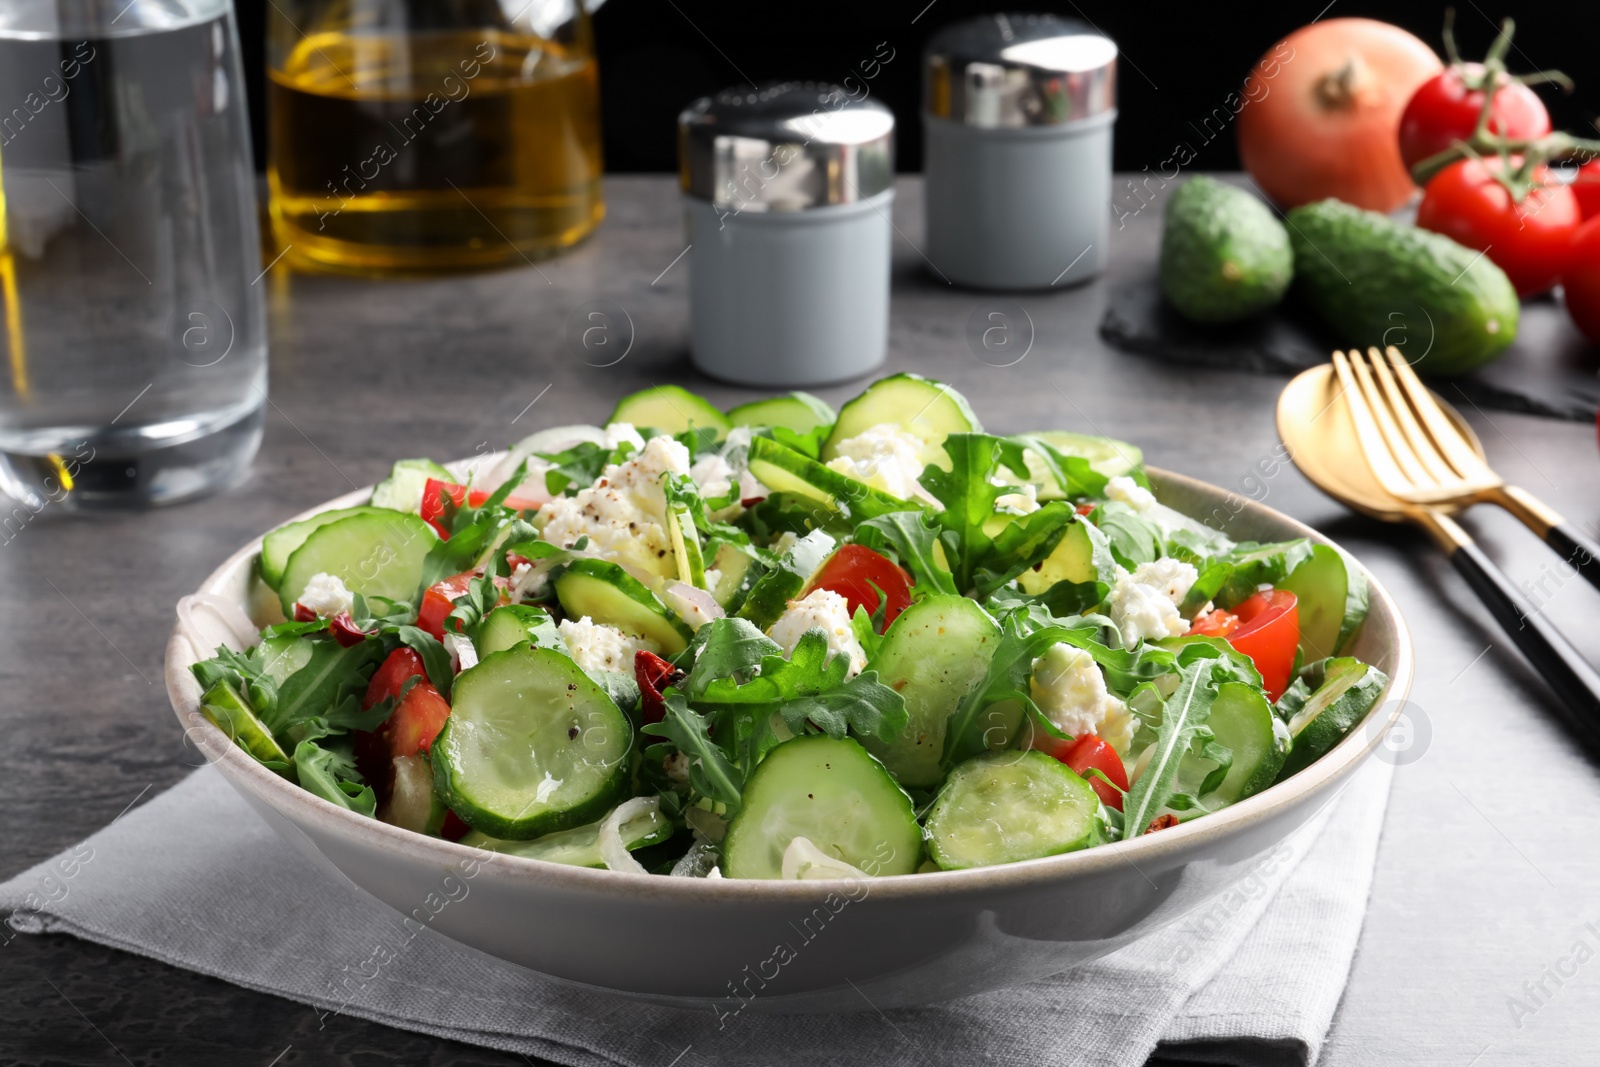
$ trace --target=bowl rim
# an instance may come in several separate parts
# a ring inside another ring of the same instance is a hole
[[[197,730],[196,746],[234,782],[293,821],[317,823],[324,831],[405,856],[409,861],[463,867],[475,863],[557,890],[629,899],[766,902],[777,903],[816,899],[850,883],[848,879],[793,880],[673,878],[653,874],[585,868],[492,851],[406,830],[333,804],[297,786],[254,760],[199,711],[199,687],[188,667],[199,658],[177,622],[168,641],[163,669],[170,700],[187,739]],[[887,899],[920,899],[1028,889],[1065,879],[1092,877],[1130,866],[1143,873],[1141,860],[1159,868],[1183,854],[1214,845],[1334,787],[1374,753],[1401,714],[1414,677],[1414,645],[1403,617],[1389,592],[1365,566],[1355,561],[1368,582],[1369,616],[1379,608],[1395,623],[1394,669],[1372,712],[1336,746],[1297,774],[1221,811],[1148,835],[1065,854],[988,867],[871,877],[871,896]],[[1151,482],[1235,501],[1242,505],[1234,514],[1266,519],[1316,543],[1339,547],[1330,539],[1293,517],[1200,480],[1149,466]],[[237,550],[207,576],[195,592],[214,593],[224,577],[259,554],[264,532]],[[294,522],[334,508],[355,506],[371,495],[367,486],[303,511],[286,522]],[[1383,708],[1392,709],[1382,730],[1373,731],[1370,717]]]

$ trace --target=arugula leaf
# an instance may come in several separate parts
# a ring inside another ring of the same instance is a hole
[[[257,705],[264,724],[276,735],[303,721],[325,716],[347,696],[354,695],[358,701],[365,691],[372,671],[384,655],[382,642],[367,640],[347,648],[330,638],[301,638],[311,644],[311,654],[305,665],[287,677],[277,688],[277,698],[270,708]]]
[[[547,492],[552,496],[562,495],[570,487],[585,488],[593,484],[600,476],[605,467],[613,460],[614,453],[603,446],[592,442],[583,442],[558,453],[539,453],[537,457],[553,465],[545,472],[545,484]]]
[[[451,656],[440,641],[427,632],[413,625],[396,626],[391,631],[400,644],[415,651],[422,661],[430,682],[440,694],[448,700],[450,696],[454,676],[451,669]]]
[[[1030,714],[1039,711],[1028,690],[1033,661],[1050,646],[1067,638],[1071,631],[1061,626],[1047,626],[1028,632],[1020,612],[1012,612],[1001,618],[1001,636],[982,680],[962,700],[949,719],[942,762],[947,769],[964,760],[987,750],[982,727],[984,712],[995,703],[1016,699]]]
[[[643,734],[666,738],[690,759],[690,785],[696,793],[728,805],[730,815],[741,805],[744,775],[710,736],[711,718],[691,709],[684,694],[670,686],[664,693],[664,717],[661,722],[645,725],[642,729]]]
[[[1164,542],[1163,534],[1158,526],[1141,515],[1130,506],[1120,501],[1108,501],[1097,506],[1091,517],[1092,521],[1106,537],[1112,554],[1120,565],[1131,571],[1141,564],[1160,558]]]
[[[1261,584],[1275,585],[1282,581],[1302,563],[1312,558],[1313,548],[1309,540],[1302,538],[1284,542],[1263,544],[1252,542],[1240,543],[1222,559],[1232,566],[1232,571],[1217,599],[1225,606],[1232,607],[1253,595]]]
[[[679,665],[692,662],[692,667],[678,687],[691,700],[698,700],[713,681],[730,678],[736,684],[749,679],[767,657],[781,656],[781,647],[748,620],[735,617],[724,617],[705,624],[695,634],[687,649],[678,659]]]
[[[999,511],[996,502],[1000,496],[1014,491],[1014,487],[993,484],[992,478],[1001,463],[1024,479],[1028,474],[1023,446],[992,435],[977,433],[958,433],[947,436],[942,448],[950,462],[949,470],[935,463],[927,466],[918,481],[944,508],[936,514],[943,531],[941,543],[958,591],[974,589],[978,569],[992,549],[992,541],[982,527]]]
[[[855,536],[857,542],[875,551],[891,548],[901,564],[912,572],[916,594],[921,595],[939,594],[954,595],[958,593],[952,573],[939,561],[936,549],[940,527],[938,521],[928,511],[904,511],[884,514],[857,525]]]
[[[299,784],[310,792],[340,806],[370,817],[375,816],[377,803],[373,789],[364,783],[346,743],[325,747],[312,738],[300,742],[294,750],[293,763]]]
[[[1094,469],[1085,457],[1065,454],[1040,437],[1033,435],[1015,435],[1007,440],[1020,444],[1039,458],[1066,498],[1072,500],[1082,497],[1103,497],[1109,478]]]
[[[501,535],[516,522],[520,522],[531,532],[533,528],[504,505],[505,500],[524,478],[527,464],[525,460],[503,484],[478,507],[461,506],[450,519],[450,536],[433,543],[424,559],[417,598],[429,587],[443,579],[472,569]],[[496,554],[503,566],[503,553]]]
[[[1124,799],[1124,823],[1128,839],[1141,835],[1174,794],[1173,783],[1182,760],[1195,741],[1210,741],[1212,735],[1205,723],[1221,682],[1227,680],[1227,671],[1216,658],[1201,658],[1180,669],[1178,686],[1163,706],[1161,722],[1144,769]]]
[[[1040,594],[1030,595],[1013,586],[1004,586],[992,592],[983,604],[996,614],[1009,610],[1042,609],[1047,617],[1035,617],[1036,625],[1064,624],[1103,603],[1110,591],[1105,582],[1093,581],[1078,583],[1062,580],[1053,584]]]
[[[821,445],[832,432],[832,424],[819,426],[808,432],[801,433],[787,427],[777,426],[769,428],[770,435],[775,441],[799,452],[814,460],[820,460]]]
[[[979,567],[975,576],[977,592],[980,598],[1007,583],[1051,554],[1078,517],[1073,506],[1060,501],[1054,501],[1028,515],[1017,518],[994,536],[990,552]]]

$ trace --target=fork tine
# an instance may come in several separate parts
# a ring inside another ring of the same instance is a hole
[[[1394,346],[1389,346],[1385,354],[1401,386],[1428,432],[1448,461],[1462,477],[1472,480],[1494,479],[1493,473],[1439,406],[1432,394],[1420,380],[1410,365]]]
[[[1403,392],[1397,384],[1388,363],[1380,354],[1377,348],[1369,348],[1368,357],[1373,373],[1381,387],[1388,406],[1412,452],[1434,486],[1441,489],[1458,485],[1462,480],[1440,454],[1438,449],[1419,424]]]
[[[1419,462],[1400,429],[1386,399],[1377,385],[1364,357],[1357,351],[1352,351],[1349,358],[1352,370],[1383,439],[1397,466],[1410,485],[1409,492],[1428,491],[1433,488],[1432,479]]]
[[[1397,496],[1408,494],[1413,490],[1411,484],[1396,465],[1377,425],[1374,416],[1352,371],[1350,360],[1343,351],[1334,351],[1333,364],[1352,418],[1362,452],[1374,476],[1386,491]],[[1349,356],[1358,357],[1358,353],[1352,351]]]

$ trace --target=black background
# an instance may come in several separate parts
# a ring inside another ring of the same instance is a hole
[[[606,169],[615,172],[674,170],[675,115],[694,98],[733,84],[799,78],[840,81],[887,44],[895,56],[868,85],[898,116],[899,169],[914,171],[920,168],[920,52],[928,36],[953,20],[976,13],[1009,10],[1044,10],[1091,21],[1121,47],[1115,163],[1118,170],[1158,169],[1180,140],[1201,149],[1194,166],[1208,170],[1238,169],[1232,137],[1218,138],[1202,148],[1190,127],[1236,89],[1253,62],[1283,36],[1317,16],[1325,1],[1232,4],[1155,2],[1007,4],[960,0],[819,0],[802,4],[760,0],[609,0],[594,16],[600,65]],[[1504,14],[1518,18],[1516,42],[1508,60],[1512,71],[1561,68],[1579,82],[1572,96],[1542,87],[1558,128],[1585,132],[1600,113],[1600,67],[1592,58],[1600,41],[1600,4],[1569,2],[1500,10],[1467,0],[1458,7],[1457,36],[1466,57],[1481,57]],[[1404,26],[1442,53],[1443,4],[1426,0],[1381,4],[1333,0],[1324,17],[1376,17]],[[237,0],[259,163],[265,158],[261,130],[262,39],[266,18],[283,18],[269,0]]]

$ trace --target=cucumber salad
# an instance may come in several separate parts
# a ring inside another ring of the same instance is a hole
[[[1159,502],[1134,445],[1056,430],[999,437],[984,431],[968,403],[949,386],[905,373],[877,381],[838,412],[800,392],[721,411],[699,396],[665,385],[623,399],[606,425],[550,428],[474,465],[401,460],[363,506],[326,511],[266,535],[256,571],[253,624],[195,666],[204,714],[256,760],[327,801],[412,831],[551,862],[682,877],[829,878],[959,869],[1042,858],[1159,831],[1236,803],[1316,761],[1366,716],[1388,681],[1376,668],[1344,655],[1368,608],[1362,571],[1336,550],[1304,540],[1243,544]]]

